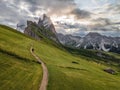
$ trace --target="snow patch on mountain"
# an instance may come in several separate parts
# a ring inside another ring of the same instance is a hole
[[[100,50],[108,52],[111,51],[116,52],[120,52],[120,37],[109,37],[102,35],[98,33],[95,33],[91,32],[89,33],[85,36],[81,38],[81,37],[74,36],[70,35],[66,35],[60,34],[58,35],[60,42],[62,42],[63,45],[66,45],[70,47],[77,48],[89,49]]]

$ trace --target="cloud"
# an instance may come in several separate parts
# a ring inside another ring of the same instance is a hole
[[[96,18],[98,19],[94,19],[91,21],[95,23],[95,25],[103,26],[110,25],[113,23],[109,20],[111,19],[105,18]]]
[[[92,13],[91,13],[88,11],[78,9],[80,8],[76,8],[72,10],[71,13],[71,14],[76,15],[74,16],[78,19],[90,18],[90,17]]]
[[[106,10],[113,12],[113,14],[120,14],[120,3],[118,3],[114,5],[114,4],[109,5],[108,9]]]
[[[23,2],[27,4],[28,5],[29,5],[28,9],[29,11],[34,13],[38,11],[40,11],[40,9],[41,9],[45,10],[47,14],[51,15],[52,14],[59,14],[57,15],[61,14],[66,13],[70,10],[70,8],[76,7],[75,6],[74,0],[16,0],[18,1],[14,0],[14,3],[18,5],[20,5],[18,4],[22,2],[23,4]]]
[[[78,19],[86,18],[90,17],[90,13],[87,11],[82,10],[78,9],[74,1],[75,0],[0,0],[0,12],[3,12],[0,15],[1,19],[0,17],[0,23],[5,24],[8,22],[8,24],[11,23],[12,25],[12,26],[16,27],[17,23],[20,23],[25,24],[27,20],[34,20],[36,21],[41,15],[45,13],[49,16],[56,15],[58,17],[66,15],[73,15],[77,18],[75,19],[80,18]]]
[[[0,13],[1,11],[0,18],[1,16],[0,21],[0,23],[5,24],[7,24],[7,22],[15,24],[14,25],[14,27],[17,23],[21,23],[21,22],[25,23],[26,20],[32,20],[36,19],[35,20],[41,16],[41,15],[45,13],[49,15],[49,16],[54,15],[60,16],[61,15],[67,14],[72,8],[76,7],[74,3],[74,0],[0,0]]]
[[[49,16],[52,16],[53,19],[57,19],[52,21],[62,20],[60,21],[63,22],[67,23],[67,25],[60,25],[60,28],[66,29],[72,29],[74,32],[73,28],[77,29],[81,28],[81,26],[80,24],[89,24],[91,25],[87,25],[91,27],[93,24],[95,28],[97,27],[108,28],[108,25],[111,29],[116,30],[113,28],[112,27],[116,24],[114,23],[119,23],[120,21],[120,0],[84,0],[86,1],[80,0],[0,0],[0,23],[14,27],[16,27],[17,24],[26,24],[27,19],[28,20],[37,21],[41,15],[45,13]],[[61,18],[62,16],[66,16],[66,18]],[[73,24],[74,23],[78,22],[77,23],[79,24]],[[83,28],[84,30],[84,26],[82,26]],[[85,22],[88,21],[89,23]],[[71,24],[68,23],[70,22]],[[111,26],[112,24],[113,26]],[[76,1],[78,2],[75,2]],[[63,20],[65,21],[62,21]]]
[[[8,25],[14,27],[16,27],[17,23],[21,23],[19,22],[25,23],[26,21],[26,19],[31,19],[32,21],[32,19],[29,15],[33,13],[29,12],[28,8],[24,9],[25,8],[21,8],[23,7],[22,4],[20,3],[18,4],[13,1],[15,0],[10,0],[8,3],[8,0],[3,0],[1,1],[0,2],[0,13],[1,11],[0,18],[1,16],[0,21],[0,23],[3,24]],[[26,3],[26,6],[23,6],[26,7],[27,5]]]

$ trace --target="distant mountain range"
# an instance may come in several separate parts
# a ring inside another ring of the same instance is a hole
[[[91,32],[86,35],[87,36],[81,37],[69,35],[64,35],[60,33],[57,35],[59,40],[62,44],[73,48],[78,48],[89,49],[100,50],[105,51],[109,52],[107,51],[113,52],[120,53],[120,37],[110,37],[104,36],[98,33],[95,33]]]
[[[55,30],[55,28],[50,18],[45,14],[44,13],[43,17],[41,17],[38,22],[38,23],[30,21],[27,21],[27,27],[25,28],[24,33],[35,38],[40,40],[40,39],[44,38],[41,36],[43,36],[56,42],[66,46],[68,47],[80,49],[80,48],[85,49],[89,49],[100,50],[105,51],[109,52],[107,51],[113,52],[120,53],[120,37],[109,37],[102,35],[98,33],[91,32],[87,34],[87,35],[83,37],[77,36],[68,35],[64,35],[60,33],[57,33]]]

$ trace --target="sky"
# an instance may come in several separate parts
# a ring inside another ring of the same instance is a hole
[[[15,29],[17,24],[21,25],[24,24],[26,25],[26,21],[29,20],[35,21],[37,22],[40,17],[44,14],[47,14],[51,19],[55,26],[57,32],[60,33],[67,34],[71,34],[81,36],[83,36],[90,32],[96,32],[109,36],[119,36],[120,38],[120,0],[0,0],[0,24],[4,24],[13,27]]]

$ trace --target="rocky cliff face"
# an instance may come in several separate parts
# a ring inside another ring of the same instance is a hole
[[[113,48],[116,48],[116,50],[119,50],[120,46],[119,48],[120,42],[120,38],[113,37],[109,37],[101,35],[97,33],[89,33],[89,34],[82,38],[81,44],[78,45],[78,47],[81,47],[85,49],[92,49],[106,51],[111,51],[115,52],[117,51],[113,51],[112,47]]]
[[[55,29],[53,24],[50,18],[48,17],[46,17],[48,16],[44,14],[43,17],[40,18],[38,22],[39,23],[35,23],[31,21],[27,21],[27,27],[25,28],[24,33],[35,38],[39,40],[44,37],[45,37],[52,40],[56,41],[58,44],[59,40],[57,38]]]
[[[42,39],[33,31],[31,27],[36,24],[31,21],[27,21],[27,26],[24,31],[25,34],[30,36],[38,40]]]
[[[77,48],[89,49],[100,50],[105,51],[109,52],[107,51],[113,52],[120,53],[120,37],[109,37],[101,35],[98,33],[88,33],[86,36],[81,38],[81,37],[70,36],[73,38],[74,38],[76,39],[72,39],[67,35],[63,35],[59,34],[59,38],[60,42],[64,45],[66,45],[70,47]],[[69,42],[71,43],[68,43]]]
[[[56,34],[55,28],[49,16],[48,18],[46,14],[44,14],[42,18],[39,18],[38,25],[39,27],[44,26],[46,30],[47,29],[48,29],[55,34]]]
[[[82,38],[78,36],[66,35],[64,35],[60,33],[58,33],[57,36],[61,44],[68,46],[76,47],[76,45],[77,45],[79,40]]]

